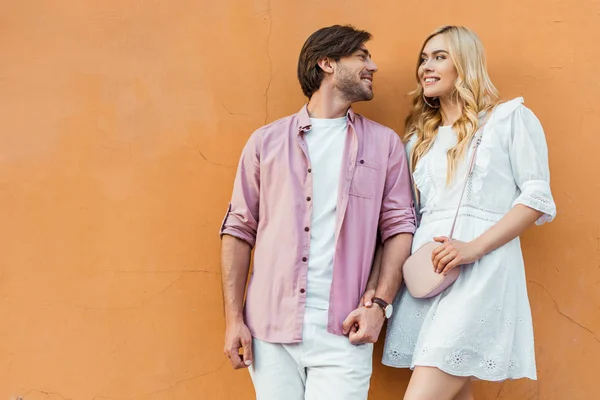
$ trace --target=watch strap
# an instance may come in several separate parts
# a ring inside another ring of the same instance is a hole
[[[372,299],[373,303],[377,304],[383,311],[385,317],[386,311],[385,313],[387,306],[388,308],[389,303],[380,298],[375,297]]]

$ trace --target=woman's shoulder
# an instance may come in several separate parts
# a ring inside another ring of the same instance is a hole
[[[404,134],[406,135],[403,139],[403,141],[407,147],[410,143],[410,145],[414,145],[414,144],[417,140],[417,134],[415,133],[411,133],[409,134]]]
[[[417,134],[413,133],[414,134],[411,134],[405,138],[403,140],[406,152],[410,155],[410,153],[412,149],[417,141]]]
[[[489,123],[497,122],[504,119],[514,113],[518,109],[523,106],[524,101],[523,97],[518,97],[511,100],[501,102],[495,106],[492,112]]]
[[[500,138],[508,144],[514,139],[515,135],[520,135],[524,133],[531,136],[532,133],[541,132],[543,136],[542,124],[534,113],[529,108],[524,105],[524,101],[522,97],[517,98],[498,104],[494,110],[488,124],[496,137]]]
[[[500,103],[495,107],[490,119],[490,122],[495,123],[499,123],[503,121],[508,121],[513,119],[524,120],[533,120],[537,121],[537,117],[535,115],[529,108],[525,106],[523,97],[518,97],[511,100]]]

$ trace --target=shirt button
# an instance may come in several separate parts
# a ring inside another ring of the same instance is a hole
[[[309,172],[307,173],[311,173],[312,171],[312,170],[310,167],[307,171]]]
[[[307,197],[306,199],[307,201],[311,201],[311,197]]]
[[[300,293],[305,293],[305,289],[301,288],[303,289],[300,289]]]
[[[364,164],[364,160],[361,159],[360,162],[360,164]]]
[[[307,257],[303,257],[302,260],[304,262],[308,261],[307,260]]]
[[[307,232],[309,231],[309,227],[305,227],[304,229],[306,233]]]

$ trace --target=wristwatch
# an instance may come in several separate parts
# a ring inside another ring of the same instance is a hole
[[[377,305],[382,308],[385,318],[388,319],[392,316],[393,312],[393,305],[387,302],[380,298],[375,297],[371,300]]]

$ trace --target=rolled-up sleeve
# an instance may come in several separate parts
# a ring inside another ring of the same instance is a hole
[[[244,148],[240,159],[235,179],[232,196],[228,209],[222,223],[220,230],[220,236],[227,235],[233,236],[246,242],[253,248],[256,240],[256,235],[259,219],[260,181],[260,151],[262,140],[260,131],[256,131],[250,138]]]
[[[550,175],[548,163],[548,150],[543,129],[539,121],[533,113],[523,105],[514,112],[512,120],[512,132],[510,150],[510,159],[516,183],[520,189],[520,193],[513,205],[521,204],[544,213],[535,223],[539,225],[553,220],[556,214],[556,208],[550,188]]]
[[[408,165],[404,148],[398,136],[393,131],[390,138],[391,142],[386,175],[386,179],[383,196],[379,222],[380,235],[382,242],[395,235],[401,233],[414,233],[416,228],[416,220]]]

